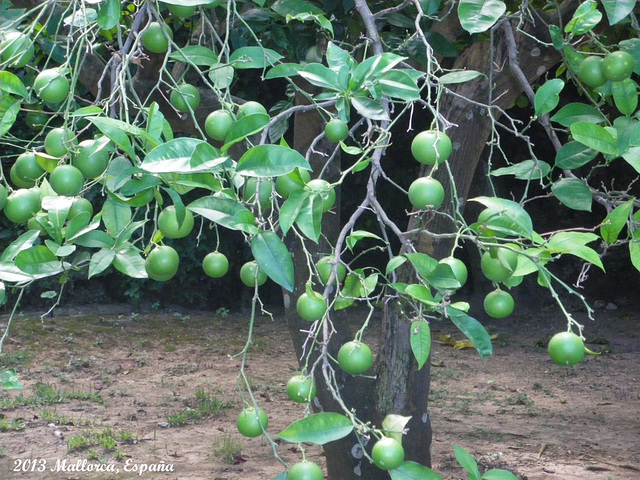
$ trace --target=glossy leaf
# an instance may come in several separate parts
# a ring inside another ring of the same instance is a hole
[[[372,120],[389,120],[389,117],[386,111],[379,102],[367,97],[353,97],[350,102],[360,115],[361,115]]]
[[[443,85],[463,83],[485,75],[480,72],[473,70],[464,70],[460,71],[456,71],[445,74],[438,78],[438,82]]]
[[[31,230],[22,234],[15,240],[2,252],[2,256],[0,257],[0,261],[5,262],[12,262],[21,251],[32,247],[38,238],[40,232],[36,230]]]
[[[453,448],[456,458],[460,464],[470,475],[470,479],[480,479],[480,474],[476,460],[469,454],[466,450],[459,446],[454,444]]]
[[[471,34],[484,32],[491,28],[506,11],[506,4],[500,0],[461,0],[458,7],[458,14],[462,28]]]
[[[109,196],[105,202],[102,209],[102,220],[104,223],[106,229],[112,237],[116,237],[122,232],[132,219],[132,214],[131,207],[113,196]]]
[[[556,155],[555,162],[556,167],[563,169],[575,169],[587,164],[595,158],[598,154],[598,152],[578,142],[571,141],[561,147]]]
[[[277,437],[292,443],[309,443],[321,445],[343,438],[351,433],[353,429],[353,424],[349,418],[337,413],[329,412],[325,412],[312,415],[294,422],[281,432]]]
[[[170,4],[180,6],[199,6],[206,5],[210,4],[212,0],[162,0],[162,2],[166,4]]]
[[[583,35],[593,29],[602,19],[602,14],[597,9],[598,5],[595,0],[586,0],[577,8],[572,17],[565,27],[565,32],[575,35]]]
[[[616,141],[611,134],[604,128],[598,125],[588,122],[580,121],[582,122],[573,123],[570,128],[573,139],[599,152],[610,155],[618,155],[618,150]]]
[[[576,256],[599,267],[604,271],[604,266],[596,251],[585,245],[598,240],[599,236],[593,233],[587,232],[560,232],[553,235],[548,241],[547,246],[549,252],[553,253],[568,254]]]
[[[506,470],[498,469],[490,469],[481,476],[482,480],[518,480],[518,477]]]
[[[121,122],[115,119],[95,116],[97,117],[85,117],[90,121],[106,136],[114,142],[119,147],[131,158],[135,158],[135,153],[131,141],[128,136],[125,129],[133,126],[128,126],[125,122]]]
[[[263,69],[275,65],[283,56],[271,49],[255,46],[240,47],[232,53],[229,58],[229,63],[236,69]]]
[[[383,94],[389,97],[399,99],[406,102],[418,100],[420,97],[420,91],[414,79],[409,74],[402,70],[391,70],[381,75],[379,79],[380,84]]]
[[[63,266],[59,259],[44,245],[37,245],[21,251],[16,257],[15,264],[18,269],[30,275],[47,276],[55,275],[63,271]]]
[[[565,83],[559,79],[552,79],[544,83],[536,92],[534,100],[534,106],[536,117],[550,112],[555,109],[559,102],[559,93],[563,90]]]
[[[313,85],[326,89],[336,91],[340,91],[338,79],[338,74],[333,70],[319,63],[310,63],[300,70],[298,71],[299,75]]]
[[[550,165],[543,161],[529,159],[514,165],[501,168],[491,171],[491,176],[497,176],[512,175],[516,178],[522,180],[536,180],[547,176],[551,169]]]
[[[239,142],[250,136],[258,133],[264,129],[268,124],[270,120],[270,116],[268,114],[260,113],[255,113],[242,117],[230,127],[221,150],[224,153],[234,144]]]
[[[348,248],[352,251],[357,243],[361,240],[367,238],[377,240],[381,242],[385,241],[379,236],[370,232],[362,230],[358,230],[353,232],[346,238],[345,242]]]
[[[319,195],[306,195],[296,218],[296,224],[302,233],[308,238],[316,243],[317,243],[322,231],[321,227],[323,211],[322,204],[322,200]]]
[[[629,219],[633,206],[634,199],[618,206],[606,216],[602,223],[600,230],[600,233],[603,240],[609,244],[616,242],[620,233]]]
[[[303,68],[300,64],[292,63],[282,63],[275,66],[269,70],[265,76],[265,79],[285,78],[298,75],[300,70]]]
[[[105,232],[101,230],[92,230],[85,233],[79,234],[72,239],[73,243],[82,246],[89,248],[111,248],[115,245],[115,240]]]
[[[398,468],[388,471],[392,480],[443,480],[442,476],[429,468],[415,462],[409,461],[404,461]]]
[[[104,30],[109,30],[115,27],[119,23],[121,12],[121,4],[120,0],[106,0],[99,10],[97,18],[97,23],[100,28]]]
[[[449,306],[447,308],[447,312],[452,321],[458,328],[474,345],[477,351],[482,358],[487,357],[492,355],[492,345],[490,337],[488,333],[482,324],[474,318],[470,316],[465,312]]]
[[[251,251],[261,270],[265,272],[273,281],[281,286],[285,289],[292,292],[294,285],[294,264],[290,252],[284,243],[274,232],[268,231],[261,231],[251,239]]]
[[[183,174],[218,171],[223,163],[227,161],[227,157],[223,157],[218,150],[203,140],[187,137],[180,137],[159,145],[148,153],[143,161],[140,165],[141,169],[151,173],[179,173]]]
[[[115,251],[108,249],[102,249],[92,255],[89,266],[88,277],[89,279],[96,275],[100,274],[107,268],[111,265],[116,255]]]
[[[412,323],[411,328],[411,334],[410,341],[411,349],[418,364],[418,369],[422,368],[428,360],[431,348],[431,333],[429,323],[424,320],[417,320]]]
[[[568,104],[563,107],[550,118],[550,120],[566,127],[570,127],[573,123],[580,122],[601,123],[605,121],[605,117],[599,110],[592,106],[584,103],[579,103],[577,102]]]
[[[17,373],[14,369],[5,369],[0,374],[0,390],[21,389],[25,387],[20,383],[18,379],[19,377]]]
[[[640,173],[640,146],[632,147],[627,150],[622,154],[622,158],[631,166],[635,169],[637,173]]]
[[[218,57],[214,51],[207,47],[199,45],[190,45],[181,48],[173,52],[169,56],[170,59],[175,61],[191,63],[196,65],[215,66],[218,62]]]
[[[534,234],[533,225],[531,218],[524,208],[516,202],[502,198],[492,197],[483,197],[471,198],[469,201],[474,201],[482,204],[496,213],[488,222],[494,230],[509,234],[513,234],[522,235],[530,238]]]
[[[629,246],[630,258],[632,263],[636,270],[640,271],[640,241],[635,239],[629,242]]]
[[[385,275],[389,275],[390,273],[394,271],[402,265],[408,260],[405,256],[396,256],[389,260],[386,267],[385,271]]]
[[[581,211],[591,211],[592,201],[592,196],[589,187],[581,180],[577,178],[563,178],[552,184],[551,189],[553,193],[560,202],[569,208]]]
[[[408,253],[404,255],[407,257],[421,277],[425,278],[433,272],[436,268],[439,262],[425,253]]]
[[[133,278],[147,278],[148,276],[145,269],[145,261],[140,254],[140,252],[134,246],[129,246],[117,252],[113,261],[113,265],[117,270],[126,275]]]
[[[610,25],[614,25],[627,17],[633,10],[636,4],[636,0],[601,0]]]
[[[224,227],[234,230],[239,230],[254,234],[258,232],[253,214],[244,206],[234,200],[226,198],[211,196],[200,198],[189,204],[187,208],[194,213],[198,214]]]
[[[628,78],[622,81],[612,83],[612,93],[615,105],[619,112],[625,115],[630,115],[634,113],[638,105],[638,101],[637,84],[632,79]]]
[[[295,150],[281,145],[266,144],[253,147],[244,154],[238,162],[236,169],[238,173],[246,176],[266,178],[280,176],[288,174],[292,172],[297,168],[310,171],[311,167],[305,157]]]
[[[0,99],[0,136],[4,136],[11,128],[15,122],[19,113],[21,104],[20,100],[10,95],[7,95]]]
[[[0,91],[3,91],[7,93],[17,95],[25,99],[28,95],[28,91],[19,77],[12,73],[7,71],[0,71]]]

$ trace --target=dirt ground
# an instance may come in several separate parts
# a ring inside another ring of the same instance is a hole
[[[110,305],[57,310],[55,317],[22,316],[16,319],[0,367],[17,369],[25,390],[0,392],[0,479],[121,479],[134,478],[226,480],[272,479],[283,470],[266,439],[243,439],[235,430],[235,418],[242,405],[236,384],[241,359],[233,356],[243,349],[248,317],[228,312],[152,311],[131,314],[131,306]],[[453,457],[452,444],[458,444],[474,454],[482,469],[507,468],[523,479],[630,480],[640,478],[640,339],[636,309],[600,306],[597,322],[587,324],[588,348],[605,352],[588,358],[572,370],[553,365],[543,347],[553,333],[564,328],[562,319],[552,310],[516,314],[511,319],[488,322],[489,331],[496,335],[494,357],[482,361],[473,349],[457,350],[439,340],[443,334],[463,338],[450,324],[434,324],[431,412],[434,434],[433,467],[447,479],[467,478]],[[280,318],[259,318],[248,366],[251,384],[270,416],[269,431],[275,434],[305,411],[285,397],[285,382],[296,370],[295,357]],[[67,461],[66,466],[85,460],[118,466],[119,473],[62,472],[58,462]],[[301,454],[285,443],[276,449],[285,461],[299,461]],[[139,474],[142,465],[173,466],[173,472]],[[324,464],[321,449],[308,448],[307,457]],[[7,319],[0,318],[2,332]]]

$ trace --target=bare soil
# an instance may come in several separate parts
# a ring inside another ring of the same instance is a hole
[[[245,439],[236,432],[235,419],[243,404],[236,384],[241,360],[235,356],[246,343],[247,315],[176,310],[131,312],[131,306],[99,305],[91,308],[57,310],[54,317],[21,316],[15,320],[0,366],[17,369],[25,390],[0,392],[0,479],[122,479],[133,478],[231,480],[271,479],[284,470],[266,439]],[[604,351],[571,369],[554,366],[543,347],[552,334],[563,329],[564,321],[553,310],[515,314],[512,319],[487,322],[494,335],[494,357],[482,361],[472,348],[459,350],[449,345],[446,335],[462,341],[462,335],[448,324],[434,324],[431,412],[434,433],[433,467],[447,479],[467,478],[454,459],[452,445],[459,444],[476,457],[482,471],[491,468],[507,468],[523,479],[630,480],[640,478],[640,342],[637,316],[631,308],[599,309],[597,322],[588,322],[589,349]],[[258,319],[247,371],[259,402],[270,414],[269,430],[273,435],[304,414],[304,407],[286,399],[285,382],[296,370],[296,358],[280,317]],[[68,465],[84,460],[118,466],[119,474],[55,471],[56,462],[66,460]],[[286,462],[298,462],[302,455],[288,444],[279,444],[276,450]],[[135,465],[173,465],[173,472],[138,474]],[[323,464],[322,450],[308,447],[307,457]],[[46,463],[45,472],[16,471],[16,467],[36,470]],[[6,316],[0,322],[4,331]]]

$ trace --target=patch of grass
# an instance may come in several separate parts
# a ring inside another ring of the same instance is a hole
[[[119,443],[133,443],[133,434],[128,431],[123,431],[119,433],[114,432],[111,428],[103,428],[105,429],[94,431],[87,431],[67,438],[67,451],[70,452],[92,448],[87,454],[88,458],[91,455],[98,459],[98,449],[101,449],[103,453],[107,454],[115,451],[120,456],[125,456],[122,452],[116,449]]]
[[[0,399],[0,409],[10,409],[25,406],[39,406],[63,403],[73,400],[82,400],[102,404],[103,400],[99,392],[86,392],[64,391],[56,389],[54,386],[44,383],[37,383],[34,387],[35,395],[31,396],[25,396],[22,394],[14,398],[6,398]]]
[[[509,405],[515,405],[532,406],[533,402],[528,396],[526,392],[520,392],[511,396],[506,399],[506,403]]]
[[[23,350],[19,350],[15,352],[5,352],[0,355],[0,369],[8,369],[13,368],[22,367],[28,364],[30,359],[28,351]]]
[[[15,419],[10,422],[3,416],[0,420],[0,432],[17,431],[23,430],[26,426],[25,422],[20,419]]]
[[[213,440],[213,454],[224,463],[235,464],[239,455],[240,457],[242,450],[242,443],[236,440],[234,440],[232,436],[228,434]]]
[[[232,406],[234,402],[224,402],[213,396],[212,393],[202,388],[198,388],[193,398],[188,399],[183,402],[185,406],[182,410],[173,413],[166,416],[167,423],[172,427],[177,427],[192,423],[196,423],[206,418],[211,417],[217,414],[224,408],[228,408]]]

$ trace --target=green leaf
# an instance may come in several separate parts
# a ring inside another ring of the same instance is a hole
[[[364,117],[374,120],[389,120],[389,117],[386,111],[379,102],[367,97],[352,97],[351,103],[358,113]]]
[[[295,222],[302,208],[305,201],[308,197],[308,192],[301,190],[293,191],[287,200],[285,200],[280,208],[279,217],[280,226],[284,235],[286,235]]]
[[[506,11],[506,7],[505,3],[499,0],[461,0],[458,7],[458,15],[463,29],[472,34],[484,32],[491,28]]]
[[[213,0],[162,0],[162,3],[166,4],[170,4],[180,6],[201,6],[210,4]]]
[[[562,178],[552,184],[551,189],[553,193],[560,202],[569,208],[581,211],[591,211],[592,203],[592,197],[590,189],[585,183],[585,182],[577,178]]]
[[[271,117],[267,114],[261,113],[255,113],[243,117],[233,124],[230,128],[225,139],[225,144],[221,147],[221,151],[224,153],[234,144],[239,142],[250,136],[262,131],[269,123]]]
[[[4,283],[5,282],[0,282],[0,305],[4,305],[6,302],[7,298],[6,287]]]
[[[0,71],[0,90],[8,93],[17,95],[23,98],[27,98],[28,94],[27,90],[20,78],[14,74],[10,72],[6,71]]]
[[[99,13],[98,11],[97,23],[100,28],[104,30],[109,30],[115,27],[119,23],[121,12],[121,4],[120,0],[106,0],[104,5],[101,7]]]
[[[311,167],[305,157],[295,150],[285,146],[269,144],[262,144],[254,147],[247,151],[237,163],[236,172],[246,176],[267,178],[285,175],[292,172],[297,168],[310,171]]]
[[[96,275],[100,274],[102,272],[111,265],[116,255],[115,251],[108,249],[102,249],[92,255],[90,262],[88,276],[89,279]]]
[[[602,19],[602,14],[597,9],[597,2],[594,0],[586,0],[577,8],[572,17],[565,27],[565,32],[575,35],[582,35],[592,30]]]
[[[550,112],[559,104],[559,93],[563,90],[565,83],[559,79],[553,79],[544,83],[537,91],[534,99],[535,115],[540,116]]]
[[[140,254],[140,252],[134,246],[127,246],[127,247],[117,252],[113,260],[113,265],[117,270],[126,275],[133,278],[148,278],[145,268],[145,261]]]
[[[5,135],[11,128],[14,124],[20,110],[21,101],[9,95],[7,95],[0,99],[0,137]]]
[[[429,325],[427,321],[421,319],[413,322],[411,326],[411,332],[410,343],[412,351],[417,362],[419,371],[423,367],[428,360],[431,348],[431,333]]]
[[[285,289],[292,292],[294,285],[294,267],[292,258],[290,253],[283,241],[273,232],[268,231],[261,231],[251,239],[251,251],[261,270],[265,272],[273,281],[281,286]]]
[[[587,164],[597,156],[598,152],[578,142],[571,141],[561,147],[556,155],[555,162],[556,167],[563,169],[575,169]]]
[[[368,238],[378,240],[384,242],[382,238],[377,235],[367,231],[362,230],[358,230],[352,232],[345,240],[347,246],[348,246],[349,250],[353,251],[354,247],[361,239]]]
[[[140,165],[141,169],[151,173],[175,173],[186,174],[204,172],[214,172],[219,170],[221,165],[227,161],[227,157],[223,157],[218,150],[203,140],[187,137],[180,137],[159,145],[148,153]]]
[[[409,74],[402,70],[392,70],[382,74],[379,79],[380,84],[383,94],[389,97],[399,99],[406,102],[413,101],[420,99],[420,90],[415,81]]]
[[[35,242],[39,237],[40,232],[37,230],[31,230],[22,234],[7,247],[3,252],[0,261],[5,262],[12,262],[20,252],[33,246]]]
[[[585,245],[597,240],[601,237],[593,233],[585,232],[560,232],[553,235],[548,241],[547,248],[550,253],[570,254],[578,257],[601,268],[604,272],[604,266],[596,251]]]
[[[524,208],[516,202],[509,200],[496,197],[482,197],[471,198],[469,201],[474,201],[482,204],[496,213],[487,222],[491,227],[492,230],[510,235],[522,235],[528,238],[532,238],[534,232],[531,218]]]
[[[132,214],[131,207],[127,204],[121,201],[114,196],[110,195],[103,205],[102,212],[102,220],[108,233],[113,237],[117,237],[128,225],[132,218]]]
[[[630,258],[632,263],[636,269],[636,270],[640,271],[640,240],[633,239],[633,240],[629,242],[629,246]]]
[[[319,195],[312,194],[306,196],[303,201],[295,222],[302,233],[308,238],[316,243],[317,243],[322,231],[322,214],[323,216],[322,200]]]
[[[553,46],[557,51],[562,51],[564,47],[564,40],[562,30],[558,25],[549,25],[549,31]]]
[[[612,26],[624,19],[632,12],[636,4],[636,0],[601,0],[610,25]]]
[[[300,64],[292,63],[282,63],[275,66],[269,70],[265,76],[265,79],[285,78],[298,75],[302,67]]]
[[[52,241],[53,240],[46,239],[44,243],[51,252],[57,257],[66,257],[74,253],[77,247],[74,245],[60,245]]]
[[[388,471],[392,480],[443,480],[442,476],[429,468],[415,462],[409,461],[404,461],[398,468]]]
[[[456,458],[462,467],[470,474],[470,478],[474,480],[478,480],[481,478],[477,463],[471,454],[461,447],[454,444],[453,448]]]
[[[407,423],[410,421],[411,417],[404,416],[396,414],[387,414],[381,423],[381,427],[386,437],[387,436],[393,438],[402,444],[403,437],[406,427]]]
[[[21,389],[25,387],[18,381],[18,375],[14,369],[8,369],[0,372],[0,383],[2,388],[0,390]]]
[[[563,126],[570,127],[573,123],[580,122],[601,123],[606,120],[603,114],[596,108],[590,105],[576,102],[568,104],[563,107],[549,119]]]
[[[232,53],[229,58],[229,63],[236,69],[263,69],[276,64],[279,60],[283,58],[280,54],[270,49],[257,46],[240,47]]]
[[[18,285],[33,281],[35,276],[26,273],[17,268],[13,262],[0,262],[0,279],[4,282],[10,282],[18,284]]]
[[[640,173],[640,147],[632,147],[625,151],[622,155],[623,159],[639,173]]]
[[[213,66],[219,63],[218,57],[214,51],[207,47],[199,45],[190,45],[181,48],[171,53],[168,57],[172,60],[190,63],[197,65]]]
[[[351,433],[353,429],[353,424],[350,419],[341,414],[330,412],[325,412],[312,415],[294,422],[281,432],[277,437],[292,443],[310,443],[321,445],[343,438]]]
[[[481,478],[484,480],[518,480],[518,477],[506,470],[498,469],[491,469],[484,473]]]
[[[600,229],[600,233],[603,240],[609,244],[616,242],[620,233],[626,224],[628,220],[632,210],[634,200],[632,199],[623,204],[620,205],[608,214],[603,221]]]
[[[438,263],[433,271],[425,277],[425,279],[429,285],[440,291],[458,290],[462,285],[455,276],[450,266],[445,264]]]
[[[222,63],[217,63],[210,68],[208,75],[215,87],[222,90],[227,89],[232,85],[234,77],[235,71],[233,67],[229,65]]]
[[[92,230],[79,234],[72,239],[73,243],[82,246],[89,248],[111,248],[115,245],[115,240],[105,232],[100,230]]]
[[[413,284],[409,285],[406,285],[403,292],[415,299],[428,306],[430,310],[434,310],[439,308],[440,304],[434,301],[434,299],[430,289],[426,286],[421,284]]]
[[[497,176],[512,175],[521,180],[535,180],[546,177],[549,173],[551,169],[550,165],[543,161],[530,159],[508,167],[499,168],[499,169],[491,171],[491,176]]]
[[[612,82],[611,89],[612,87],[612,93],[616,107],[623,115],[631,115],[636,109],[638,105],[638,101],[637,84],[629,78],[619,82]]]
[[[303,68],[298,72],[300,76],[307,80],[310,84],[329,90],[336,91],[340,91],[338,79],[338,74],[333,70],[319,63],[310,63]]]
[[[486,76],[482,73],[474,70],[464,70],[460,71],[456,71],[445,74],[438,78],[438,82],[442,85],[463,83],[474,79],[481,76]]]
[[[255,225],[255,218],[251,212],[245,207],[233,199],[211,196],[199,198],[188,205],[187,208],[194,213],[198,214],[224,227],[234,230],[238,230],[253,234],[258,233],[258,229]]]
[[[404,255],[407,257],[418,273],[421,277],[425,278],[433,272],[436,268],[438,264],[438,261],[426,254],[422,253],[408,253]]]
[[[469,316],[466,312],[450,307],[447,307],[447,312],[452,321],[458,328],[474,345],[477,351],[482,358],[484,358],[492,355],[492,346],[490,336],[482,324],[474,318]]]
[[[403,256],[396,256],[389,260],[386,267],[385,271],[385,275],[389,275],[390,273],[394,271],[402,265],[407,261],[407,258]]]
[[[18,269],[30,275],[36,276],[48,276],[55,275],[63,271],[63,266],[59,259],[44,245],[37,245],[21,251],[16,257],[15,264]]]
[[[136,157],[131,141],[127,135],[126,131],[123,127],[128,124],[115,119],[95,116],[97,117],[85,117],[90,121],[106,136],[110,139],[128,155],[132,159]]]
[[[572,124],[570,128],[573,139],[599,152],[610,155],[618,155],[617,143],[611,134],[604,128],[598,125],[588,122],[581,121]]]

